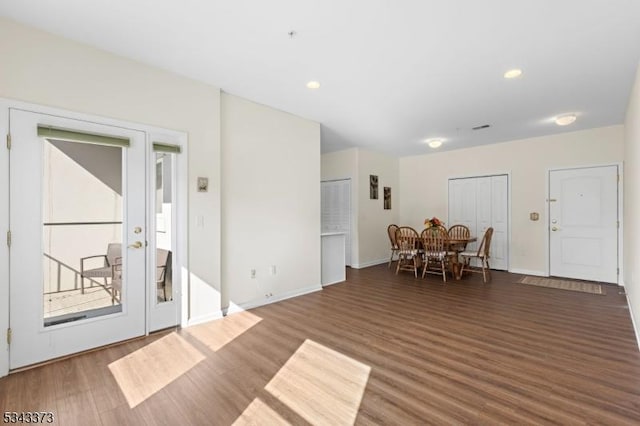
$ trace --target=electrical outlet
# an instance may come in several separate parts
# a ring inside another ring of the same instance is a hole
[[[256,269],[251,269],[250,274],[252,279],[255,279],[256,277]]]
[[[270,270],[270,274],[272,275],[276,275],[276,265],[271,265]]]

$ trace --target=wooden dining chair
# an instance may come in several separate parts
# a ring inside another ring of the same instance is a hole
[[[449,244],[447,247],[447,255],[451,263],[457,266],[459,258],[459,253],[465,251],[467,247],[468,242],[453,242],[456,240],[468,240],[470,237],[470,229],[464,225],[458,224],[450,227],[447,233],[449,237]],[[455,268],[453,268],[455,273]]]
[[[467,226],[458,224],[450,227],[447,233],[448,233],[449,239],[454,240],[465,240],[470,238],[470,230]],[[459,247],[463,252],[466,248],[467,243],[461,243]]]
[[[413,271],[416,278],[417,278],[418,265],[420,261],[419,242],[420,237],[416,230],[410,227],[399,227],[396,231],[396,240],[398,247],[398,263],[396,269],[396,275],[401,270]]]
[[[462,275],[466,269],[471,272],[482,273],[484,282],[487,283],[487,275],[491,276],[489,261],[490,255],[490,247],[494,229],[490,226],[486,231],[478,248],[477,252],[465,252],[459,253],[463,260],[460,275]],[[479,259],[481,264],[481,268],[472,268],[470,264],[472,259]]]
[[[392,224],[388,226],[387,231],[391,246],[391,253],[389,262],[388,267],[390,267],[394,259],[393,259],[395,254],[396,256],[398,252],[398,245],[396,239],[396,232],[399,227],[395,224]]]
[[[448,261],[447,249],[448,241],[448,236],[446,228],[437,226],[424,229],[421,234],[421,238],[424,249],[424,256],[425,260],[422,275],[423,279],[426,273],[434,273],[441,274],[445,283],[446,281],[446,265]]]

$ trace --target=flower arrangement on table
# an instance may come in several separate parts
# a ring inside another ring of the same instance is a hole
[[[425,219],[424,223],[425,227],[426,228],[430,228],[436,226],[444,226],[444,222],[434,216],[435,217]]]

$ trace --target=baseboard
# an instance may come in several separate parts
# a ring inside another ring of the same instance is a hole
[[[336,284],[345,282],[346,281],[346,277],[345,279],[343,279],[331,282],[325,283],[322,284],[322,287],[326,287],[327,286]]]
[[[386,259],[382,259],[356,264],[352,264],[351,267],[355,269],[360,269],[364,268],[381,264],[384,264],[389,262],[389,258],[384,258]]]
[[[188,320],[186,326],[182,326],[184,327],[188,327],[196,325],[215,320],[223,318],[223,312],[221,309],[220,311],[214,312],[213,313],[197,317],[192,318]]]
[[[322,286],[318,285],[294,290],[278,294],[276,294],[268,299],[260,300],[255,300],[239,304],[231,303],[227,310],[227,315],[248,310],[273,303],[315,292],[322,290]]]
[[[508,272],[516,274],[529,275],[545,277],[548,277],[548,274],[545,272],[533,270],[520,269],[516,268],[511,268]]]
[[[629,311],[636,339],[638,346],[639,352],[640,350],[640,335],[638,330],[639,330],[635,321],[635,318],[632,306],[629,297],[628,292],[627,294],[625,290],[625,295],[629,309]]]

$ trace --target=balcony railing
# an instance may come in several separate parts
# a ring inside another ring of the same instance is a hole
[[[60,292],[77,290],[79,287],[79,281],[81,278],[81,272],[78,270],[46,253],[43,253],[44,256],[52,261],[56,264],[56,287],[57,291],[44,292],[44,295],[49,294],[60,293]],[[74,275],[74,288],[66,290],[61,290],[62,274],[63,268],[73,273]],[[94,284],[102,287],[106,289],[106,285],[88,277],[84,278],[90,282],[90,287],[94,287]]]
[[[80,280],[82,279],[81,272],[77,269],[47,253],[43,253],[44,256],[55,263],[55,284],[56,291],[50,291],[43,294],[61,293],[61,292],[77,290],[82,287]],[[43,227],[56,227],[79,226],[114,225],[122,225],[123,221],[87,221],[85,222],[47,222],[43,223]],[[62,277],[63,271],[71,272],[73,276],[74,285],[72,289],[62,289]],[[93,287],[97,285],[107,289],[105,284],[88,277],[83,278],[89,281],[89,287]]]

